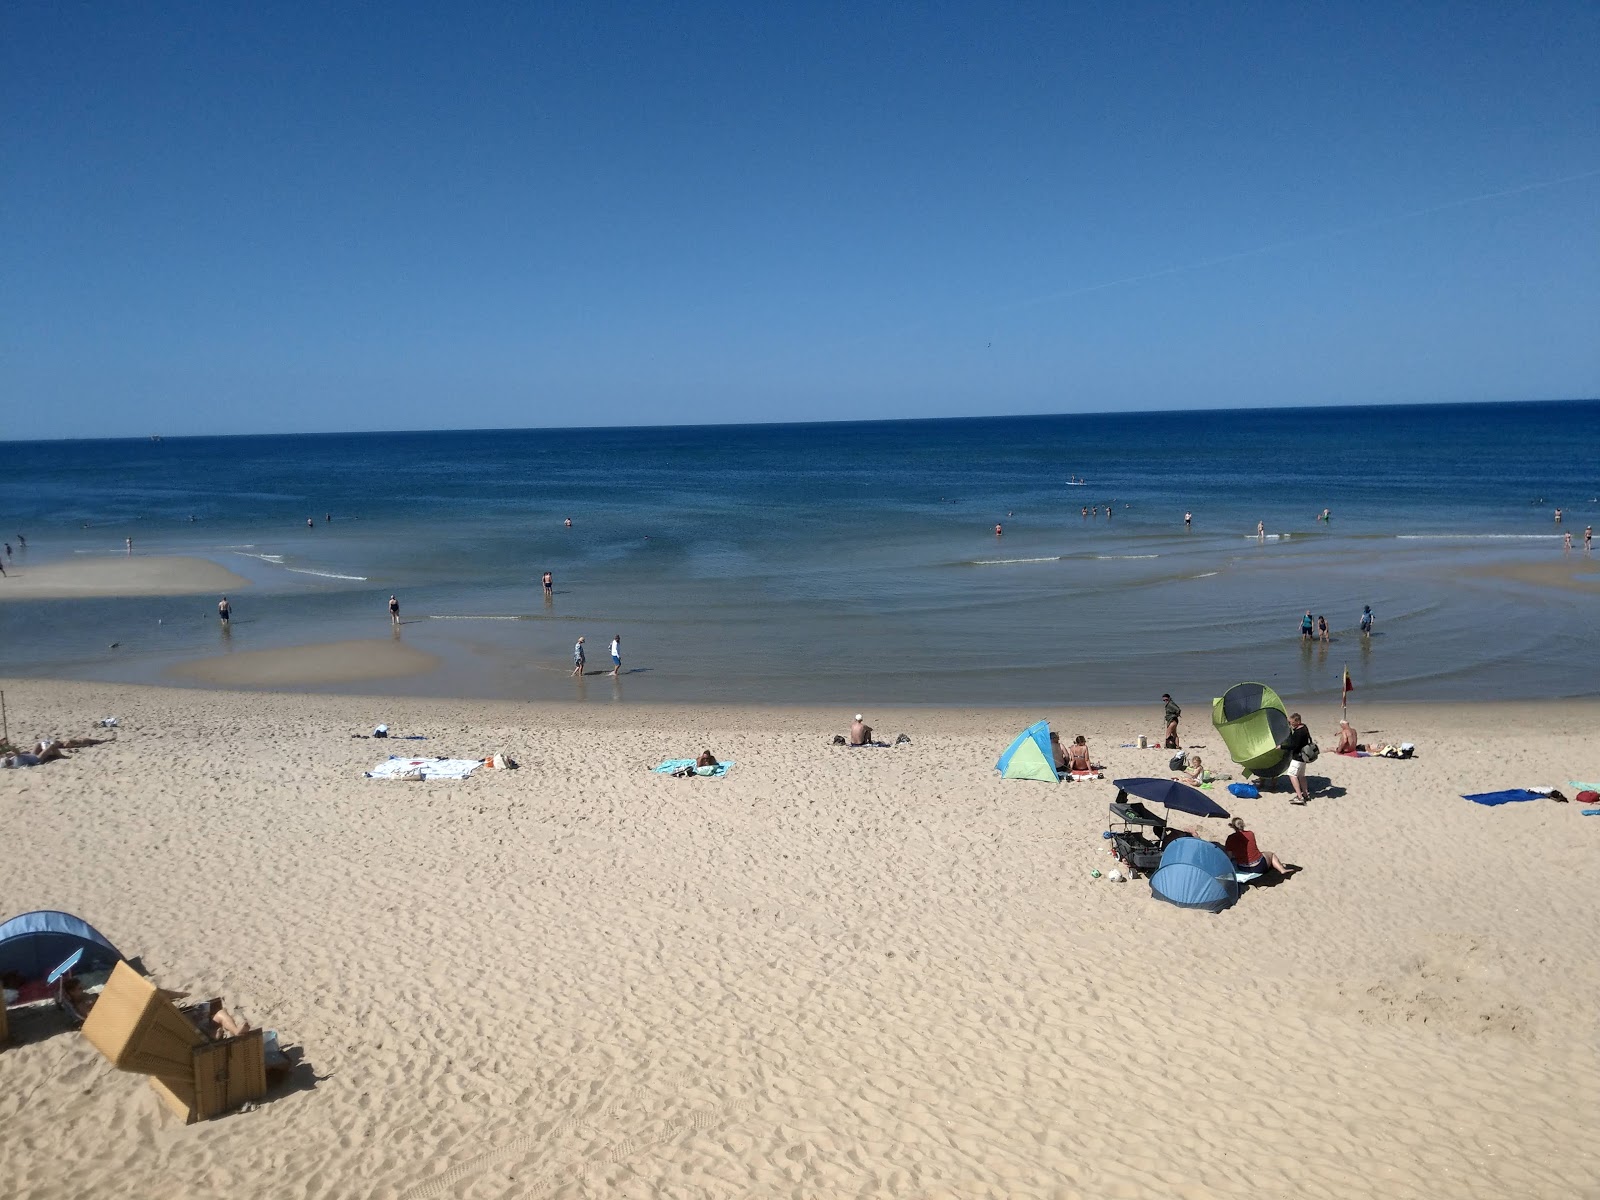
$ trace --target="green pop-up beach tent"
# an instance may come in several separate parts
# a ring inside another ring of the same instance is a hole
[[[1213,699],[1213,723],[1225,742],[1234,761],[1250,773],[1270,777],[1282,773],[1290,754],[1283,748],[1290,732],[1285,706],[1274,690],[1261,683],[1240,683],[1229,688],[1222,697]]]
[[[1047,721],[1040,721],[1023,731],[1000,756],[995,765],[1004,778],[1059,782],[1060,777],[1054,768]]]

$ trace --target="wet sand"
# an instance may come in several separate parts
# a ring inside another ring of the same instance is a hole
[[[393,639],[370,639],[266,649],[226,654],[175,665],[165,673],[172,680],[231,688],[275,688],[348,684],[420,675],[437,667],[441,660],[436,656]]]
[[[201,558],[182,556],[109,556],[31,566],[19,564],[7,566],[7,576],[0,580],[0,599],[55,599],[130,596],[175,596],[213,592],[220,594],[249,588],[251,582],[220,565]]]

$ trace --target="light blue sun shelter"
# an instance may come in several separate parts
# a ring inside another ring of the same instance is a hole
[[[20,915],[0,924],[0,972],[18,974],[25,980],[41,980],[77,950],[83,953],[76,966],[83,972],[108,969],[124,957],[104,936],[81,918],[60,911],[41,910]]]
[[[1048,721],[1040,721],[1024,730],[1000,756],[995,765],[1004,778],[1059,782],[1060,777],[1053,765],[1053,756],[1050,744]]]
[[[1240,893],[1234,864],[1224,851],[1213,843],[1197,837],[1180,837],[1169,844],[1163,853],[1158,868],[1150,877],[1150,888],[1155,897],[1180,907],[1219,913],[1237,902]]]

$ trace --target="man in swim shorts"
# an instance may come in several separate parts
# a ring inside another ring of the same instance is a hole
[[[547,596],[553,595],[553,574],[549,571],[543,572],[542,581],[543,592]]]
[[[219,619],[223,626],[228,626],[231,621],[231,605],[227,597],[223,595],[218,604],[218,611]]]
[[[613,665],[613,670],[610,674],[614,677],[620,674],[621,657],[620,632],[614,636],[610,646],[610,654]]]

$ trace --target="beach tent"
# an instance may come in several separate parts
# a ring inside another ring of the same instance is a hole
[[[1290,755],[1284,747],[1290,733],[1286,711],[1282,701],[1272,688],[1260,683],[1240,683],[1229,688],[1222,697],[1213,699],[1213,723],[1227,745],[1233,761],[1249,772],[1265,776],[1276,776],[1285,769]]]
[[[82,950],[83,954],[75,969],[81,973],[109,969],[123,957],[105,937],[81,918],[60,911],[42,910],[17,916],[0,925],[0,973],[14,973],[29,981],[45,979],[48,974],[75,951]]]
[[[1006,778],[1059,782],[1060,777],[1053,765],[1053,757],[1049,739],[1049,729],[1047,721],[1040,721],[1022,732],[1001,755],[994,767]]]
[[[1201,909],[1215,913],[1232,906],[1238,900],[1239,892],[1234,865],[1225,852],[1213,843],[1196,837],[1180,837],[1169,844],[1163,853],[1159,867],[1149,878],[1152,895],[1180,907]]]

